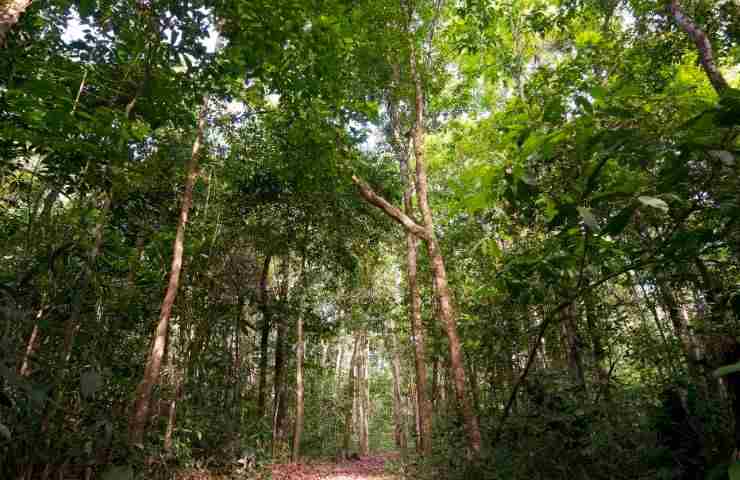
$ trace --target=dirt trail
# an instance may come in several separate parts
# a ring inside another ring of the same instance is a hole
[[[362,457],[358,460],[350,460],[339,463],[291,464],[274,465],[271,467],[273,480],[397,480],[397,478],[385,472],[384,465],[386,460],[393,457],[389,455],[378,455],[374,456]]]

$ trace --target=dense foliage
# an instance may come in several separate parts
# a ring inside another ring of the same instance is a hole
[[[0,0],[0,410],[0,478],[171,478],[194,470],[250,478],[271,462],[398,450],[397,474],[412,478],[547,479],[740,479],[740,8],[733,0],[609,1],[530,0],[250,0]]]

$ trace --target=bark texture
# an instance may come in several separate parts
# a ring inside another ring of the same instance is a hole
[[[729,85],[722,75],[716,63],[712,46],[710,41],[705,32],[694,23],[693,19],[686,15],[679,4],[678,0],[671,0],[669,8],[674,19],[681,29],[686,32],[697,48],[701,65],[708,77],[710,82],[717,93],[722,93]]]
[[[196,181],[198,160],[201,152],[206,124],[206,118],[208,103],[205,97],[199,115],[195,139],[186,169],[186,181],[173,249],[172,261],[167,289],[161,306],[159,318],[145,368],[144,374],[137,388],[132,414],[129,423],[129,443],[133,445],[142,443],[149,415],[152,390],[159,380],[161,366],[167,342],[171,312],[178,292],[183,258],[185,231],[192,203],[194,186]]]
[[[304,343],[303,324],[302,316],[298,315],[296,328],[297,332],[296,365],[296,401],[295,426],[293,439],[292,456],[293,462],[298,462],[300,455],[300,446],[304,420],[304,395],[303,372]]]
[[[474,458],[479,456],[481,445],[481,438],[478,419],[473,409],[467,393],[466,381],[461,344],[457,330],[457,324],[452,303],[452,296],[448,285],[444,260],[435,235],[433,215],[428,199],[428,185],[426,169],[424,119],[424,97],[422,81],[416,67],[417,60],[413,46],[410,61],[412,78],[415,89],[415,123],[412,134],[416,166],[416,185],[417,197],[426,235],[426,241],[438,304],[438,314],[447,335],[451,367],[457,403],[463,418],[469,448]]]
[[[257,408],[260,417],[263,417],[265,413],[267,383],[266,383],[268,363],[268,346],[270,330],[271,327],[268,290],[269,272],[272,255],[267,255],[264,261],[259,283],[259,305],[262,315],[260,346],[259,379]]]

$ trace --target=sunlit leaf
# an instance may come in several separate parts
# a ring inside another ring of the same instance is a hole
[[[647,206],[658,209],[667,214],[669,207],[667,203],[661,199],[655,197],[645,196],[639,196],[638,199],[640,202]]]

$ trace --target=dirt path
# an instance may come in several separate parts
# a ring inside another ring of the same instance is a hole
[[[397,480],[397,478],[385,472],[384,465],[386,460],[393,457],[387,455],[362,457],[358,460],[350,460],[340,463],[291,464],[274,465],[271,467],[273,480]]]

